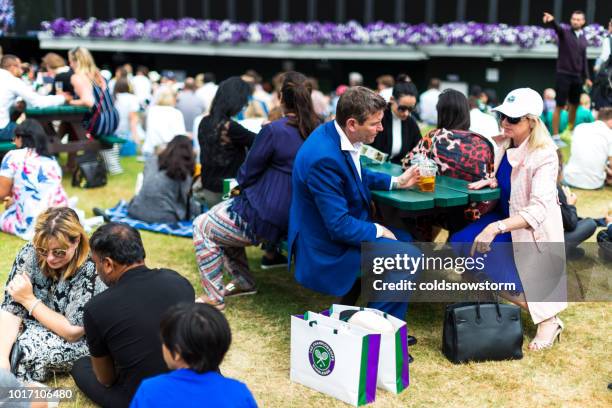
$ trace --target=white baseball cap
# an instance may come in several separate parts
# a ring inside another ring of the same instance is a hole
[[[509,93],[504,100],[503,104],[492,109],[509,117],[518,118],[530,114],[536,116],[540,116],[543,111],[543,100],[539,93],[530,88],[518,88]]]

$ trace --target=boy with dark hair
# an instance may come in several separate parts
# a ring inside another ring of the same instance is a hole
[[[229,324],[221,312],[211,305],[199,303],[175,305],[165,313],[161,322],[161,332],[163,356],[168,368],[175,371],[143,381],[131,403],[131,408],[176,406],[185,407],[198,407],[202,406],[239,408],[256,407],[257,405],[246,385],[236,380],[224,377],[219,372],[219,367],[231,343],[231,332]]]

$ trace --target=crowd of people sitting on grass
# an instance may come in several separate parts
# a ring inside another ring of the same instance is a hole
[[[568,307],[566,301],[540,302],[528,296],[537,278],[532,267],[501,243],[565,242],[568,259],[585,256],[579,245],[604,226],[597,237],[608,251],[612,235],[612,209],[601,219],[580,218],[576,210],[577,196],[570,188],[598,190],[604,195],[612,182],[612,106],[600,106],[568,124],[566,137],[552,138],[546,124],[554,102],[548,89],[543,96],[529,88],[514,89],[498,105],[493,94],[474,87],[469,96],[451,88],[444,89],[435,77],[421,96],[408,75],[380,76],[376,91],[363,86],[363,77],[356,72],[330,96],[320,92],[315,80],[297,72],[281,72],[268,86],[254,70],[216,83],[212,73],[179,81],[170,71],[160,78],[140,66],[133,75],[130,64],[118,67],[113,78],[99,70],[87,49],[78,46],[68,52],[69,67],[59,54],[46,54],[39,75],[23,74],[19,57],[5,54],[0,61],[0,139],[15,142],[0,165],[0,196],[6,208],[0,215],[0,229],[30,241],[18,252],[8,278],[0,311],[0,383],[38,386],[54,372],[70,373],[85,395],[100,406],[197,406],[203,394],[212,406],[257,406],[245,384],[222,376],[219,367],[231,343],[231,331],[223,313],[228,297],[255,294],[258,286],[249,269],[245,247],[262,245],[262,267],[295,265],[295,278],[301,286],[354,303],[358,292],[361,243],[405,241],[404,252],[418,258],[420,251],[411,241],[433,241],[443,228],[457,254],[489,253],[490,280],[516,283],[518,291],[507,299],[527,310],[538,329],[528,348],[534,351],[550,348],[565,327],[558,315]],[[106,222],[89,239],[62,186],[62,169],[50,151],[44,129],[33,119],[23,119],[19,97],[26,105],[43,107],[67,103],[88,108],[83,124],[92,137],[115,133],[128,143],[105,147],[103,155],[110,174],[121,174],[119,154],[139,155],[144,164],[142,180],[128,206],[129,217],[152,223],[192,221],[195,256],[201,279],[201,296],[176,270],[148,268],[139,231],[123,223]],[[415,163],[420,156],[435,162],[438,174],[465,181],[471,189],[498,188],[501,198],[414,218],[401,229],[382,225],[371,206],[371,190],[408,190],[422,177]],[[371,145],[404,168],[393,177],[361,164],[361,146]],[[407,302],[370,302],[370,306],[405,320]],[[224,180],[236,178],[238,185],[224,197]],[[281,254],[286,242],[288,258]]]

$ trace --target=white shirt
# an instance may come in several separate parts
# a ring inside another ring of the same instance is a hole
[[[334,125],[336,130],[340,136],[340,146],[342,151],[348,151],[355,166],[359,175],[360,179],[362,179],[361,172],[360,155],[360,151],[363,143],[359,142],[353,144],[348,138],[342,129],[336,121],[334,121]],[[382,237],[383,232],[383,228],[380,224],[374,223],[376,230],[376,238]],[[392,187],[397,178],[392,176],[390,184],[389,189],[390,191]]]
[[[156,147],[164,145],[170,142],[176,135],[185,135],[186,131],[182,113],[176,108],[169,106],[164,106],[154,105],[149,108],[146,121],[146,131],[145,140],[142,149],[143,153],[148,153],[153,154]]]
[[[402,145],[402,135],[401,120],[392,113],[392,145],[391,152],[389,157],[392,158],[396,157],[400,153]]]
[[[567,164],[564,168],[563,174],[565,182],[572,186],[583,189],[597,189],[604,185],[606,177],[606,163],[609,157],[612,157],[612,130],[602,121],[599,120],[591,123],[584,123],[576,126],[572,138],[571,151],[569,160]]]
[[[140,110],[140,106],[138,98],[136,95],[129,93],[118,93],[115,100],[114,105],[119,115],[119,123],[116,132],[125,135],[131,133],[129,115],[133,112],[137,112]]]
[[[204,103],[204,114],[209,113],[214,97],[216,94],[218,87],[215,83],[209,82],[197,89],[195,93]]]
[[[152,93],[152,86],[151,82],[147,76],[141,75],[137,75],[131,78],[131,84],[133,88],[134,96],[135,94],[139,101],[143,106],[146,102],[146,101],[151,99]]]
[[[469,130],[473,132],[477,133],[487,138],[491,143],[496,153],[498,148],[496,143],[493,139],[494,136],[498,136],[500,132],[499,126],[497,120],[491,115],[481,112],[479,109],[475,108],[470,111],[470,126]]]
[[[421,120],[430,125],[434,125],[437,124],[437,112],[436,107],[440,93],[441,93],[438,89],[432,88],[422,93],[419,99],[419,111]]]
[[[61,105],[65,103],[65,99],[63,95],[53,95],[43,96],[38,94],[28,85],[20,79],[15,77],[8,70],[0,69],[0,129],[6,127],[10,120],[10,109],[17,100],[19,98],[23,99],[29,107],[38,107],[43,108],[53,106]]]
[[[391,86],[390,88],[386,88],[380,91],[379,94],[380,96],[384,98],[387,103],[389,103],[392,95],[393,88]]]
[[[356,168],[361,180],[360,148],[361,150],[363,143],[359,142],[353,144],[348,138],[342,129],[336,121],[334,121],[334,125],[340,137],[341,151],[348,151]]]

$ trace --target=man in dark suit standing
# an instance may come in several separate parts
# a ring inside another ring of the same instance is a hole
[[[305,287],[330,295],[342,296],[349,292],[359,277],[360,267],[360,250],[362,242],[379,242],[412,241],[410,234],[399,230],[391,230],[373,221],[372,217],[370,189],[387,190],[408,188],[418,182],[418,170],[410,168],[397,178],[361,167],[359,157],[360,148],[365,143],[372,143],[382,129],[381,123],[386,103],[382,97],[365,87],[351,87],[343,94],[338,102],[336,119],[318,127],[303,144],[295,159],[292,178],[293,187],[288,239],[289,259],[295,254],[295,272],[297,281]],[[383,311],[405,320],[407,302],[372,302],[369,306]],[[412,245],[406,245],[405,250],[411,256],[420,256],[420,252]]]
[[[558,37],[558,57],[556,67],[555,85],[556,97],[556,107],[553,114],[552,127],[554,139],[559,140],[559,127],[561,111],[568,104],[568,127],[572,131],[575,121],[577,108],[579,104],[583,85],[590,88],[592,84],[590,79],[586,52],[588,44],[585,34],[582,29],[586,23],[585,14],[581,11],[573,11],[570,20],[570,27],[563,27],[559,25],[552,14],[545,12],[543,18],[543,23],[553,27]]]

